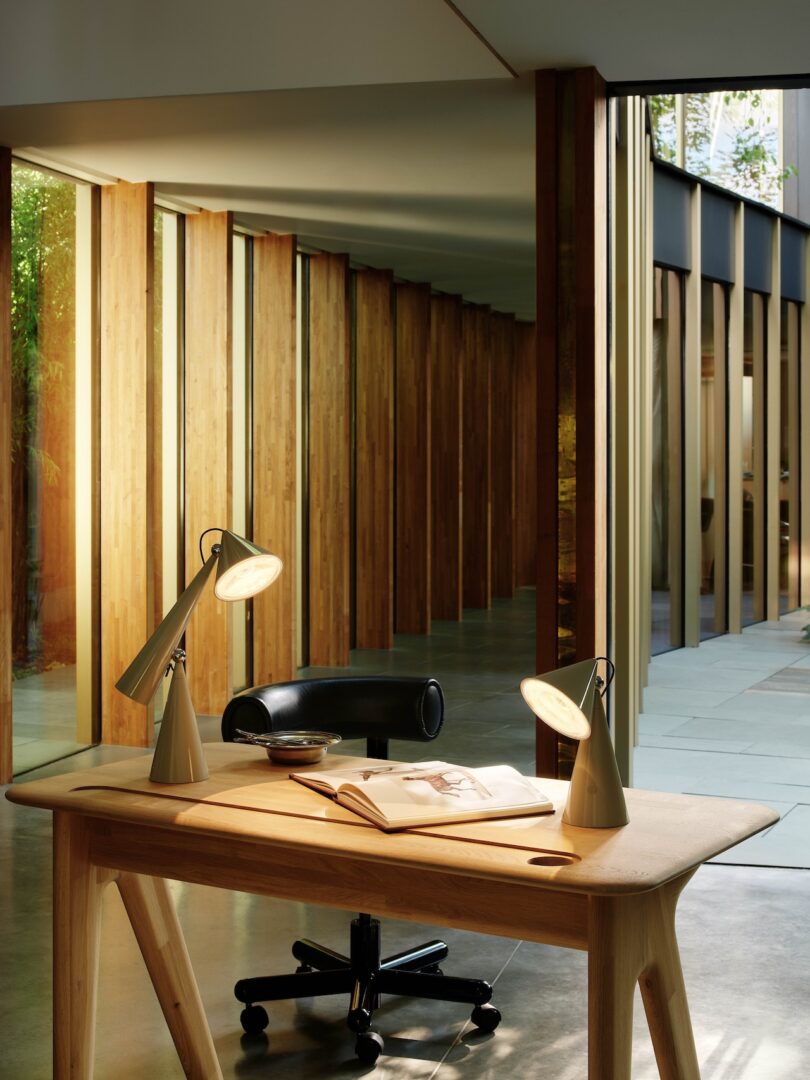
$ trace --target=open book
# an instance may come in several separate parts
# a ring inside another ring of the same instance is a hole
[[[553,812],[553,803],[535,786],[533,781],[506,765],[475,768],[462,767],[439,761],[413,764],[380,761],[362,767],[293,773],[290,777],[334,799],[340,804],[364,817],[385,831],[471,820]]]

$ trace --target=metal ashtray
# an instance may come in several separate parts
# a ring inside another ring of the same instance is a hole
[[[281,731],[264,734],[247,732],[237,729],[238,741],[265,747],[269,759],[277,763],[299,765],[315,763],[321,760],[329,747],[341,741],[341,737],[333,733],[314,731]]]

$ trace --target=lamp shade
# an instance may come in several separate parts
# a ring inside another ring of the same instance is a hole
[[[598,658],[594,658],[524,680],[521,684],[521,694],[536,716],[560,734],[579,741],[563,822],[572,825],[594,828],[612,828],[627,825],[628,818],[623,789],[597,680]]]
[[[214,591],[218,598],[225,601],[237,601],[246,599],[255,595],[271,584],[279,576],[283,565],[280,558],[255,544],[224,529],[221,538],[221,548]]]
[[[217,561],[218,553],[213,552],[155,631],[117,682],[115,687],[126,696],[142,704],[150,702],[167,670],[170,660],[182,637],[190,617]]]

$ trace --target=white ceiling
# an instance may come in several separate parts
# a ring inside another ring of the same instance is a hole
[[[161,0],[127,5],[98,0],[0,0],[0,144],[32,149],[46,159],[113,178],[154,181],[159,194],[207,209],[234,209],[238,220],[261,230],[294,231],[310,246],[349,253],[359,263],[392,268],[396,274],[531,319],[534,308],[534,130],[532,78],[513,79],[508,65],[524,73],[540,67],[595,64],[609,80],[791,73],[809,68],[810,3],[772,0],[764,17],[761,1],[653,3],[641,0],[457,0],[457,11],[444,0]]]

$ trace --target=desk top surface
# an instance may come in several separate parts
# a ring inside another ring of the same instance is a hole
[[[14,785],[6,794],[15,803],[183,832],[183,843],[192,846],[194,836],[221,836],[270,847],[305,849],[337,859],[345,857],[518,883],[529,883],[565,891],[605,894],[645,892],[677,877],[777,821],[779,816],[769,808],[736,800],[626,789],[630,824],[616,829],[584,829],[565,824],[561,821],[568,782],[545,779],[536,782],[556,806],[553,814],[426,827],[387,834],[327,798],[289,779],[290,766],[272,766],[261,748],[231,744],[205,744],[210,773],[208,780],[183,786],[150,783],[151,754],[92,769]],[[328,755],[320,765],[306,768],[329,768],[361,763],[364,759]]]

